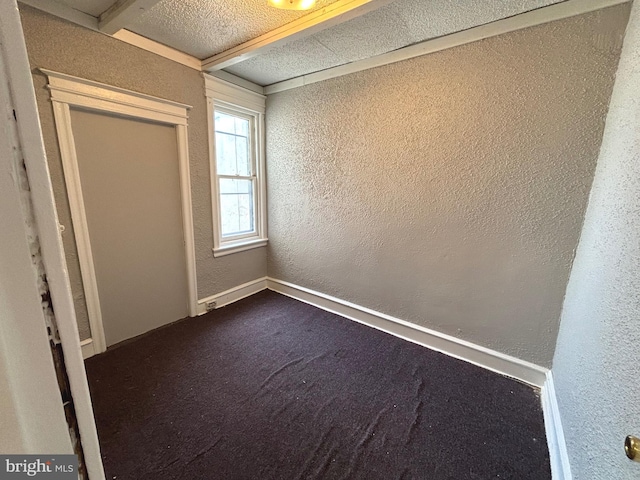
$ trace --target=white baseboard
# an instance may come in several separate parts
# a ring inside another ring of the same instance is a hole
[[[267,277],[263,277],[232,288],[223,292],[198,300],[197,309],[197,315],[201,315],[207,313],[207,304],[215,301],[215,309],[220,308],[266,289],[267,289]]]
[[[272,278],[267,278],[267,288],[274,291],[404,339],[506,376],[514,378],[541,389],[541,398],[553,480],[572,480],[566,445],[553,383],[553,378],[550,370],[526,361],[423,327],[399,319],[310,289]]]
[[[542,404],[544,416],[545,427],[551,464],[552,476],[552,480],[572,480],[572,476],[564,434],[553,380],[552,372],[549,371],[544,385],[542,389]]]
[[[390,334],[403,339],[515,379],[541,389],[541,398],[553,480],[572,480],[566,445],[551,371],[538,365],[414,324],[307,288],[269,277],[263,277],[198,301],[198,315],[206,314],[208,302],[216,302],[216,309],[245,298],[266,289],[271,290]],[[89,338],[81,342],[82,352],[85,359],[95,355],[93,340]]]
[[[95,346],[92,338],[88,338],[88,339],[83,340],[80,342],[82,353],[83,359],[86,359],[91,357],[95,355],[96,354],[95,350]]]
[[[544,385],[548,369],[472,343],[420,326],[399,319],[361,306],[293,284],[272,278],[267,278],[267,285],[269,289],[328,311],[440,352],[540,388]]]

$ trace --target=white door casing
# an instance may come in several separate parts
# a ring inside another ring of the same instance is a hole
[[[191,107],[183,104],[142,94],[60,73],[41,69],[47,75],[63,167],[86,301],[94,350],[96,354],[106,350],[106,344],[94,263],[84,203],[76,150],[71,123],[70,107],[79,107],[87,110],[152,121],[176,127],[177,139],[185,255],[186,259],[189,316],[196,316],[197,294],[193,224],[187,132],[188,111]]]

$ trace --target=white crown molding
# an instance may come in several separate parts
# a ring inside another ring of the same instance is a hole
[[[382,66],[433,53],[522,29],[531,27],[582,14],[628,2],[629,0],[569,0],[465,30],[429,40],[376,56],[276,83],[263,87],[266,95],[272,94],[365,70]]]
[[[369,69],[452,48],[495,36],[629,2],[631,0],[567,0],[562,2],[465,30],[422,42],[387,53],[286,80],[264,87],[219,69],[245,60],[261,53],[281,41],[299,38],[334,25],[331,20],[322,22],[316,19],[317,26],[310,18],[302,29],[305,17],[289,24],[250,41],[244,44],[201,61],[195,57],[124,29],[115,33],[112,37],[198,71],[213,71],[217,77],[256,93],[268,95]],[[98,19],[51,0],[20,0],[25,4],[99,32]],[[382,5],[373,0],[343,0],[310,14],[320,16],[330,14],[328,9],[341,6],[348,10],[337,15],[338,9],[332,11],[335,16],[336,24],[382,6],[387,0],[381,0]],[[284,36],[282,30],[292,29]],[[241,52],[242,48],[248,48],[249,52]],[[232,58],[232,63],[223,63]],[[357,2],[362,3],[356,7]]]
[[[398,337],[484,368],[521,381],[530,385],[540,388],[544,385],[548,369],[534,364],[440,332],[405,321],[310,289],[269,277],[266,283],[269,289],[325,310],[385,332]]]
[[[556,395],[552,372],[548,371],[546,376],[546,380],[542,390],[541,395],[545,426],[553,480],[572,480],[572,476],[559,408]]]
[[[111,35],[115,38],[131,45],[173,61],[198,71],[201,71],[201,60],[197,58],[175,49],[125,29],[122,29]]]
[[[216,77],[204,73],[206,96],[211,99],[217,102],[225,102],[229,104],[242,107],[254,112],[264,114],[266,107],[266,96],[247,89]]]
[[[261,86],[252,82],[223,70],[218,70],[210,73],[210,75],[225,81],[231,83],[249,90],[264,96],[264,88]]]
[[[99,31],[97,18],[85,13],[53,0],[18,0],[22,3],[50,14],[95,31]]]
[[[125,29],[122,29],[117,31],[110,36],[126,43],[188,67],[201,72],[201,60],[195,57]],[[99,19],[79,11],[53,0],[21,0],[22,3],[55,16],[100,33],[107,35],[107,33],[99,29]]]

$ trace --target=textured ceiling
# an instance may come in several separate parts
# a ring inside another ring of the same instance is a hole
[[[68,6],[72,8],[96,17],[105,11],[113,4],[115,0],[57,0],[58,2]]]
[[[281,10],[268,6],[266,0],[162,0],[126,28],[139,34],[202,59],[223,51],[273,30],[313,11],[291,11]],[[336,0],[318,0],[315,10],[327,5]]]
[[[266,85],[395,50],[415,43],[466,29],[562,1],[558,0],[525,0],[513,1],[491,0],[398,0],[389,5],[301,40],[294,41],[227,68],[225,70],[262,85]]]
[[[563,0],[396,0],[383,7],[305,38],[269,49],[254,57],[225,69],[229,72],[261,85],[267,85],[385,53],[429,39],[456,32],[546,6]],[[279,10],[268,6],[266,0],[161,0],[126,28],[146,37],[202,59],[224,51],[280,27],[311,12]],[[107,9],[114,0],[56,0],[76,9],[97,16]],[[319,0],[314,9],[322,8],[336,0]]]

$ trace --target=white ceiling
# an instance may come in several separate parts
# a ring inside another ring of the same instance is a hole
[[[395,0],[390,3],[386,0],[378,0],[379,8],[305,37],[260,50],[259,54],[224,69],[229,72],[263,86],[385,53],[426,40],[467,29],[566,0]],[[128,30],[201,59],[220,53],[289,23],[311,12],[278,10],[268,6],[266,0],[162,0],[145,10],[140,9],[125,26]],[[116,0],[47,0],[64,4],[72,8],[97,17],[112,5]],[[331,4],[336,0],[317,0],[316,10]],[[152,4],[153,0],[139,2]]]
[[[58,2],[68,6],[74,9],[93,16],[97,17],[109,8],[114,2],[114,0],[58,0]]]
[[[306,38],[286,44],[227,68],[225,70],[261,85],[266,85],[395,50],[402,47],[504,18],[562,1],[558,0],[481,1],[477,0],[397,0],[389,5]]]
[[[162,0],[138,18],[136,22],[126,27],[131,31],[165,44],[201,59],[216,54],[275,29],[328,4],[336,0],[318,0],[316,8],[306,11],[294,11],[277,9],[268,6],[266,0]]]

